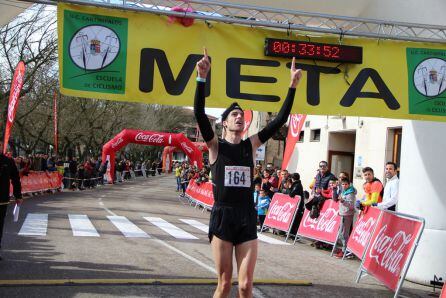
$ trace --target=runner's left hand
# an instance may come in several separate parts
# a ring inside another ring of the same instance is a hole
[[[295,62],[295,57],[293,57],[290,71],[291,77],[290,87],[292,88],[296,88],[299,83],[302,76],[302,70],[300,69],[296,69]]]

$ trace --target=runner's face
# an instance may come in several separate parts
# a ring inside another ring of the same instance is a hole
[[[243,132],[244,128],[244,115],[243,111],[237,109],[230,112],[226,120],[224,121],[227,129],[230,131]]]

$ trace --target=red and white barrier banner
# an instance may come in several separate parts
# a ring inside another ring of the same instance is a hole
[[[325,201],[320,211],[319,217],[315,219],[310,218],[310,213],[306,208],[298,230],[298,234],[305,237],[329,243],[333,243],[337,240],[337,235],[341,221],[341,219],[338,213],[339,207],[339,203],[334,201],[330,199]]]
[[[62,176],[57,172],[31,172],[26,176],[21,177],[21,181],[22,193],[26,193],[42,191],[53,189],[57,189],[61,187],[62,180]],[[12,185],[10,187],[10,195],[12,196],[13,192]]]
[[[208,182],[197,184],[194,179],[191,179],[186,190],[186,194],[190,199],[194,200],[203,205],[210,207],[212,207],[214,203],[214,199],[213,192],[212,183]]]
[[[381,211],[377,208],[372,207],[368,207],[363,211],[361,212],[356,221],[354,225],[347,244],[347,249],[356,255],[361,260],[367,244],[373,232],[380,215]]]
[[[393,291],[397,291],[400,280],[404,278],[405,273],[403,269],[408,259],[415,241],[421,231],[423,224],[419,221],[413,219],[405,218],[389,212],[384,212],[377,223],[376,227],[366,251],[362,265],[365,270],[379,280]]]
[[[291,226],[297,209],[299,204],[300,198],[299,196],[292,198],[288,195],[280,193],[275,193],[270,204],[264,223],[264,226],[275,228],[282,231],[289,231]]]

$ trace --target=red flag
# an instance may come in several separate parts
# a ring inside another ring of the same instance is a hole
[[[244,139],[247,134],[249,128],[251,124],[253,116],[253,114],[252,110],[245,110],[244,113],[244,123],[245,121],[244,129],[242,133],[242,139],[243,137]]]
[[[4,140],[4,144],[3,153],[6,154],[8,144],[10,135],[15,117],[17,109],[20,96],[20,92],[22,88],[24,81],[25,69],[25,65],[23,61],[20,61],[17,66],[15,70],[11,86],[9,99],[8,112],[7,116],[5,133]]]
[[[290,120],[287,138],[286,139],[286,146],[284,151],[284,155],[282,165],[282,170],[286,169],[288,165],[290,159],[294,150],[295,145],[299,138],[300,133],[302,129],[303,124],[305,121],[306,115],[300,114],[292,114]]]
[[[58,151],[58,127],[57,102],[57,94],[55,90],[54,95],[54,103],[53,107],[54,119],[54,144],[55,152],[57,155]]]

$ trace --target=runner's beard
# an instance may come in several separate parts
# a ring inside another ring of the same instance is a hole
[[[233,132],[238,133],[242,133],[244,129],[244,128],[243,124],[240,128],[238,127],[236,126],[238,125],[234,125],[234,128],[232,129],[228,126],[227,130]]]

